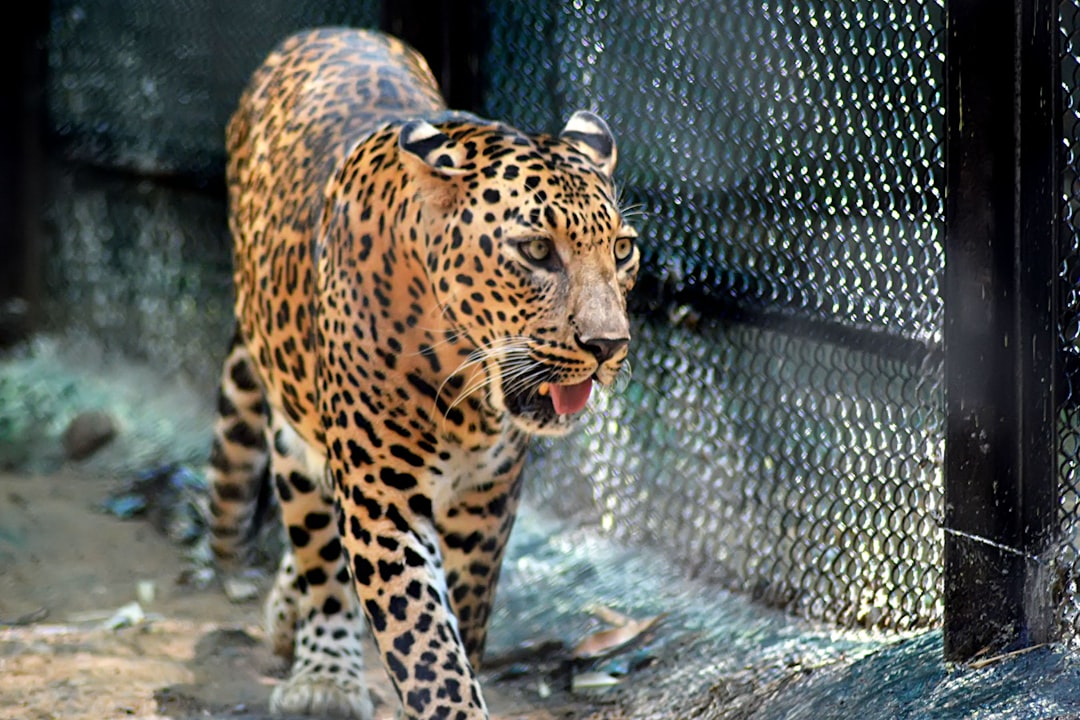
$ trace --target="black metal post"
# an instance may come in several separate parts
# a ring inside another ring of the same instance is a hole
[[[1056,3],[1043,0],[986,3],[973,0],[946,1],[946,220],[945,325],[947,430],[945,462],[945,654],[949,660],[964,660],[980,652],[1049,641],[1053,628],[1049,578],[1043,572],[1043,553],[1053,540],[1057,505],[1057,262],[1060,114]]]
[[[0,32],[0,62],[6,71],[0,75],[0,218],[0,348],[22,339],[38,325],[42,299],[40,258],[42,197],[44,189],[44,90],[46,57],[43,43],[48,29],[50,3],[42,2],[17,15]]]
[[[489,41],[486,4],[477,0],[383,0],[381,28],[410,43],[425,57],[451,109],[478,112],[482,109],[484,87],[483,64]]]

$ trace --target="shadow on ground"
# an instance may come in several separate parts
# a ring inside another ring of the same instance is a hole
[[[180,380],[155,388],[150,370],[68,355],[59,343],[40,341],[0,361],[0,452],[6,472],[0,480],[0,694],[6,699],[0,717],[174,717],[264,718],[269,692],[283,670],[260,642],[258,603],[230,604],[216,585],[195,582],[199,560],[139,516],[127,521],[102,513],[99,504],[141,468],[166,462],[200,466],[211,409]],[[900,636],[838,631],[759,606],[742,596],[693,581],[663,556],[618,546],[594,530],[546,515],[543,508],[526,507],[514,532],[495,611],[485,679],[495,717],[535,720],[550,718],[808,719],[993,719],[1080,718],[1080,658],[1063,648],[1045,647],[1009,657],[987,658],[980,667],[944,665],[938,630]],[[74,414],[87,408],[112,412],[120,429],[116,440],[85,462],[71,463],[60,451],[63,426]],[[659,615],[664,619],[623,646],[595,659],[574,660],[573,649],[582,640],[611,627],[612,616],[641,620]],[[148,580],[157,593],[144,607],[147,617],[128,628],[104,629],[113,610],[135,599]],[[375,667],[371,680],[383,694],[388,687]],[[393,717],[393,706],[383,703],[380,717]]]

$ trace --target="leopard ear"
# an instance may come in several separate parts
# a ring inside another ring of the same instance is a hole
[[[579,110],[572,115],[561,132],[560,137],[592,160],[602,172],[610,177],[613,173],[616,165],[617,151],[613,136],[606,122],[595,113]]]
[[[402,126],[399,137],[399,148],[405,155],[421,161],[439,175],[450,176],[462,174],[466,171],[460,168],[464,160],[464,151],[457,142],[426,121],[411,121]]]

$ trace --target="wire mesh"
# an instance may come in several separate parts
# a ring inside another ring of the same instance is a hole
[[[212,397],[220,369],[215,367],[226,347],[234,324],[232,317],[231,252],[222,201],[202,193],[119,177],[88,168],[71,169],[51,175],[50,201],[43,218],[50,244],[43,277],[48,291],[44,307],[51,328],[61,328],[74,341],[91,338],[110,352],[151,363],[165,378],[185,377]]]
[[[153,362],[167,378],[182,374],[212,395],[219,362],[232,331],[231,249],[223,200],[224,130],[245,82],[273,45],[296,29],[325,24],[378,25],[381,7],[379,2],[323,1],[243,3],[209,3],[198,0],[142,0],[124,3],[60,0],[51,4],[46,93],[50,134],[57,142],[63,162],[51,171],[44,215],[49,262],[43,265],[48,325],[98,340],[110,350]]]
[[[262,3],[210,3],[199,0],[145,0],[121,3],[58,0],[52,3],[48,58],[49,70],[48,103],[53,133],[64,143],[67,157],[101,166],[209,181],[220,177],[224,162],[224,128],[244,83],[276,42],[296,29],[325,24],[379,25],[380,2],[270,0]]]
[[[490,114],[528,128],[554,130],[576,108],[597,109],[610,121],[619,140],[621,177],[626,203],[641,212],[649,239],[644,267],[659,270],[676,290],[700,292],[710,302],[799,310],[806,314],[933,344],[940,340],[941,301],[937,285],[941,271],[942,8],[939,2],[727,2],[531,3],[493,4]]]
[[[941,617],[941,468],[944,427],[940,349],[942,252],[943,11],[941,2],[579,2],[492,4],[491,86],[487,112],[527,128],[553,130],[576,108],[595,109],[609,120],[619,141],[621,190],[642,231],[645,257],[632,381],[626,393],[609,396],[577,439],[540,446],[528,482],[540,502],[560,513],[578,513],[626,540],[663,547],[698,573],[805,615],[847,625],[907,629],[935,623]]]
[[[872,354],[748,325],[699,324],[695,329],[642,322],[637,329],[637,371],[626,392],[604,396],[577,443],[547,442],[530,470],[529,487],[539,487],[545,506],[564,515],[590,508],[599,526],[626,541],[661,547],[674,554],[689,571],[748,592],[764,602],[839,624],[908,629],[933,622],[938,616],[941,551],[939,542],[941,427],[938,385],[931,379],[938,368],[920,368]]]
[[[1076,174],[1080,163],[1080,1],[1063,0],[1059,7],[1062,96],[1062,143],[1063,161],[1060,289],[1062,293],[1060,331],[1062,375],[1061,410],[1059,420],[1059,443],[1061,503],[1060,518],[1063,530],[1063,540],[1058,558],[1057,598],[1064,637],[1076,645],[1080,636],[1080,177]]]

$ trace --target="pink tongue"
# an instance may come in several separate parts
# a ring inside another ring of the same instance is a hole
[[[589,399],[593,380],[590,378],[580,383],[572,385],[551,385],[550,390],[555,411],[562,415],[578,413],[584,408]]]

